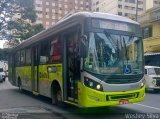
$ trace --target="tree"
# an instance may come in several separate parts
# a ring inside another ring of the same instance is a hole
[[[33,0],[0,0],[0,33],[1,39],[4,39],[9,40],[9,43],[14,46],[18,44],[24,40],[38,33],[43,30],[43,26],[40,24],[35,24],[36,18],[36,14],[34,10]]]
[[[7,61],[9,57],[8,57],[11,49],[0,49],[0,60],[2,60]]]

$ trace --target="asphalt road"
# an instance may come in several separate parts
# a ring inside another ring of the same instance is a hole
[[[1,113],[0,118],[5,119],[7,119],[4,117],[15,117],[15,119],[23,119],[21,118],[28,119],[87,119],[106,119],[110,118],[115,119],[115,118],[120,119],[120,118],[129,119],[160,119],[160,93],[155,93],[151,91],[146,93],[146,97],[144,102],[127,105],[116,106],[110,107],[92,108],[86,109],[80,109],[69,105],[65,105],[62,107],[58,107],[51,104],[51,100],[45,97],[39,96],[35,96],[28,92],[19,92],[17,87],[12,86],[8,81],[4,81],[6,82],[0,83],[0,111]]]

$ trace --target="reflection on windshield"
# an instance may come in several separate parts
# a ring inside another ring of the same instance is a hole
[[[121,35],[108,34],[107,32],[105,33],[90,33],[89,46],[89,51],[88,56],[85,61],[85,69],[96,73],[113,73],[122,74],[124,73],[129,74],[133,73],[135,74],[142,73],[142,44],[141,39],[140,41],[138,37],[125,36]]]
[[[148,74],[151,75],[160,75],[160,68],[152,68],[148,69]]]

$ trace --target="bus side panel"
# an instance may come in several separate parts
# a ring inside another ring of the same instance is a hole
[[[49,97],[51,97],[51,87],[53,80],[57,80],[59,83],[61,87],[62,90],[63,79],[62,81],[63,77],[62,79],[62,64],[51,64],[49,65],[40,65],[39,68],[39,93],[42,95]],[[50,72],[48,72],[48,68],[50,68],[53,70]]]
[[[22,86],[22,89],[29,90],[27,91],[32,91],[31,82],[31,66],[23,66],[21,67],[16,67],[16,73],[17,87],[18,85],[18,79],[17,81],[18,77],[20,77]]]

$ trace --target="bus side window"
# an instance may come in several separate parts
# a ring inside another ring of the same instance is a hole
[[[62,44],[59,38],[57,37],[51,41],[50,55],[50,63],[59,62],[62,60]]]
[[[20,52],[19,50],[16,54],[16,66],[19,66],[20,64]]]
[[[49,57],[48,59],[48,54],[49,42],[45,41],[41,43],[40,54],[40,64],[44,64],[48,63]]]
[[[25,63],[25,50],[22,50],[21,52],[21,56],[20,61],[21,59],[21,65],[24,65]]]
[[[31,63],[31,49],[26,49],[26,65],[30,65]]]

